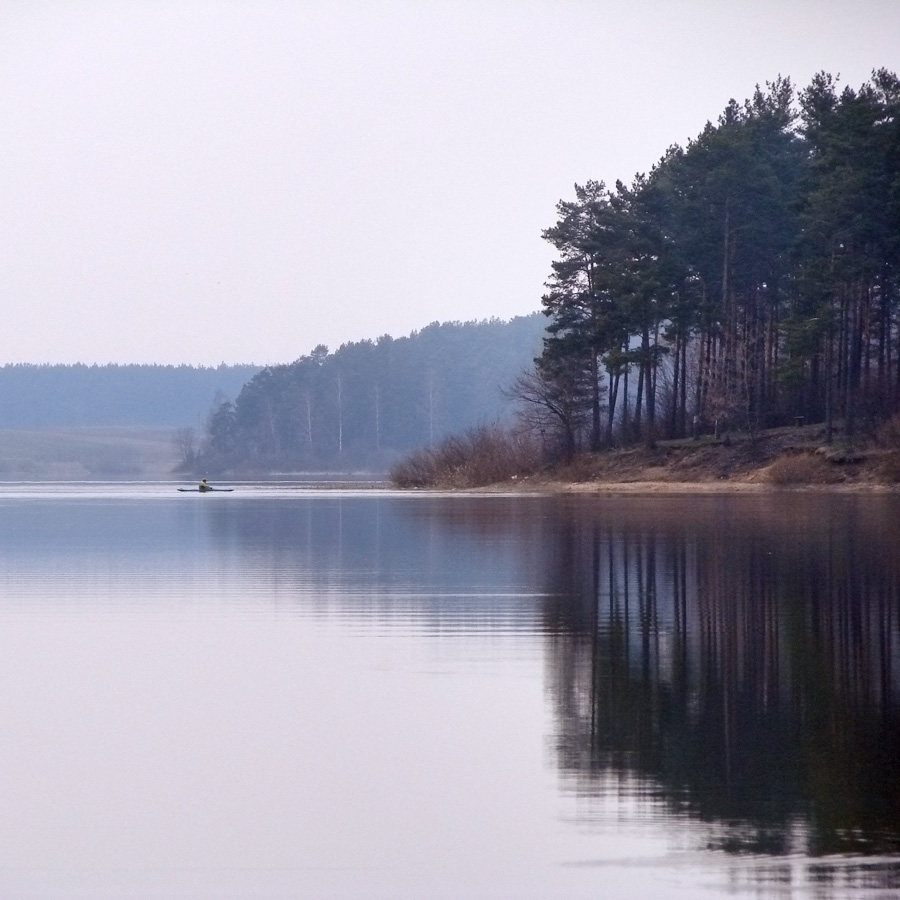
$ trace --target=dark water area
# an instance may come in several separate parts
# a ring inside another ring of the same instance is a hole
[[[0,895],[23,897],[676,897],[702,896],[848,898],[900,896],[900,498],[892,495],[480,496],[296,490],[281,484],[214,496],[175,496],[170,485],[87,486],[0,490],[0,801]]]
[[[847,878],[854,867],[829,868],[828,856],[893,856],[900,852],[900,588],[897,505],[892,499],[802,496],[623,502],[607,504],[602,517],[582,504],[570,510],[561,528],[548,588],[555,598],[545,609],[553,659],[560,765],[588,795],[612,773],[638,778],[644,793],[662,802],[674,813],[708,824],[708,847],[735,854],[808,859],[812,877],[823,890],[831,877]],[[884,862],[885,886],[898,887],[896,865]],[[878,874],[881,862],[859,868],[863,882]]]

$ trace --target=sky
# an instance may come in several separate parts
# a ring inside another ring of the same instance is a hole
[[[506,318],[538,311],[554,252],[540,234],[556,221],[556,204],[586,180],[626,181],[650,169],[672,143],[684,145],[727,106],[782,74],[801,88],[823,69],[855,89],[878,67],[900,72],[900,4],[894,0],[551,0],[0,0],[0,363],[286,363],[317,346],[409,333],[434,321]]]

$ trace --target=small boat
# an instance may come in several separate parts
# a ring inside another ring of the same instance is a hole
[[[215,492],[230,492],[234,490],[233,488],[215,487],[207,486],[201,489],[200,487],[186,488],[182,487],[176,489],[180,492],[196,492],[200,493]]]

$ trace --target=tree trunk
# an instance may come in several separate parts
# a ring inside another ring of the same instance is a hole
[[[600,396],[600,392],[598,358],[596,349],[592,347],[590,353],[591,399],[591,450],[596,452],[600,449],[601,439]]]
[[[618,371],[613,375],[608,373],[610,386],[608,404],[607,427],[607,436],[606,440],[607,446],[612,446],[613,442],[613,431],[615,412],[617,403],[618,393],[621,375]]]
[[[655,345],[651,350],[649,328],[645,326],[642,336],[642,354],[644,358],[644,364],[646,371],[646,399],[647,421],[646,438],[648,443],[651,447],[655,441],[655,395],[656,391],[655,378],[656,371],[655,360]]]
[[[673,368],[672,395],[672,404],[670,413],[669,434],[670,437],[677,437],[679,416],[679,382],[680,378],[682,346],[680,330],[677,329],[674,342],[675,350]]]

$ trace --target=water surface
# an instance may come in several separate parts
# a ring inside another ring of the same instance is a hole
[[[890,896],[900,889],[900,498],[890,496],[508,497],[302,490],[276,485],[215,495],[178,495],[170,485],[5,486],[0,503],[0,897],[371,898],[822,897]]]

